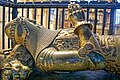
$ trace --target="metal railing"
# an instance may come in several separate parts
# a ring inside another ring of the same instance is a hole
[[[11,15],[10,15],[12,11],[12,19],[16,18],[18,15],[18,9],[22,9],[21,16],[24,16],[24,9],[27,9],[27,17],[29,17],[30,9],[34,9],[34,18],[36,21],[36,11],[37,9],[41,9],[41,13],[38,13],[41,15],[40,22],[41,20],[40,25],[43,25],[43,17],[44,13],[43,13],[45,8],[49,9],[48,10],[48,26],[47,26],[50,30],[50,21],[51,15],[50,15],[51,13],[50,12],[53,7],[56,11],[55,24],[55,29],[58,29],[58,21],[59,15],[58,17],[59,9],[61,9],[62,10],[61,15],[62,19],[61,17],[61,28],[64,28],[65,14],[65,10],[70,2],[64,1],[60,2],[56,1],[48,2],[17,2],[17,0],[14,0],[14,2],[12,2],[9,0],[8,1],[4,0],[5,1],[1,0],[0,1],[0,5],[3,9],[2,10],[2,27],[1,25],[2,29],[2,40],[0,45],[2,45],[2,49],[6,48],[5,47],[6,42],[5,41],[5,37],[4,30],[3,30],[5,25],[6,15],[5,13],[6,9],[7,6],[8,10],[8,15],[7,20],[10,21],[11,19]],[[86,10],[86,18],[88,22],[90,19],[90,15],[91,9],[94,9],[94,23],[93,21],[94,25],[93,32],[96,33],[97,24],[98,20],[98,16],[97,16],[99,11],[97,10],[102,9],[103,19],[101,20],[103,20],[102,24],[101,28],[102,26],[101,34],[104,35],[105,33],[105,27],[107,23],[106,18],[107,20],[106,16],[109,15],[105,13],[107,13],[107,9],[108,10],[111,12],[109,13],[110,17],[109,30],[108,34],[114,34],[114,25],[115,21],[114,17],[115,15],[115,11],[116,9],[120,9],[120,3],[109,3],[106,1],[102,1],[98,2],[96,1],[92,1],[88,3],[87,1],[83,1],[79,2],[74,2],[80,4],[84,10],[85,8]],[[10,48],[11,44],[10,40],[8,38],[8,48]]]

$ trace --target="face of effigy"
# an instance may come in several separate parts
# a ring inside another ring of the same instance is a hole
[[[24,45],[24,43],[26,35],[27,34],[24,26],[25,26],[25,22],[21,20],[23,19],[21,18],[17,18],[13,20],[6,24],[8,25],[5,26],[5,30],[6,34],[8,37],[9,38],[14,42],[20,44]]]

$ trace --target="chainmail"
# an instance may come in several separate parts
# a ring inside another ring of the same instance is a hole
[[[36,59],[38,55],[42,50],[50,45],[53,41],[60,31],[61,30],[50,30],[42,27],[40,28],[37,27],[32,23],[26,20],[25,19],[27,27],[29,35],[27,36],[26,41],[26,45],[25,45],[32,55],[34,58],[36,62]]]
[[[11,33],[10,34],[13,45],[15,45],[15,32],[16,22],[17,21],[13,20],[13,24],[11,25],[10,30]]]

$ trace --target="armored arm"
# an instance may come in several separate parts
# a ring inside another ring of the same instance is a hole
[[[100,46],[93,33],[91,32],[92,26],[90,23],[86,22],[85,21],[84,12],[78,4],[72,3],[68,5],[68,11],[69,19],[70,19],[72,23],[75,28],[74,32],[79,38],[79,50],[67,50],[67,49],[63,51],[58,51],[53,48],[47,48],[42,51],[39,55],[36,61],[37,65],[41,70],[46,71],[58,71],[63,72],[61,71],[69,72],[73,71],[88,70],[102,69],[105,68],[105,58],[101,55],[102,51]]]
[[[92,32],[92,28],[93,28],[92,24],[86,21],[84,15],[85,17],[84,11],[80,6],[79,4],[75,4],[74,1],[72,4],[71,2],[68,6],[68,14],[69,18],[73,25],[75,27],[74,32],[79,38],[79,47],[81,48],[86,46],[90,46],[90,49],[88,50],[95,49],[93,50],[98,50],[102,53],[101,47],[100,46],[96,38],[95,37],[95,36]]]
[[[78,55],[78,51],[77,50],[71,51],[73,50],[69,51],[57,51],[52,48],[48,48],[44,50],[43,50],[38,57],[36,61],[37,61],[36,64],[39,69],[43,71],[50,72],[48,71],[53,72],[57,72],[55,71],[64,72],[80,71],[83,70],[90,70],[103,69],[105,66],[105,60],[103,56],[98,53],[100,52],[92,51],[85,55],[87,56],[83,57],[82,57]]]

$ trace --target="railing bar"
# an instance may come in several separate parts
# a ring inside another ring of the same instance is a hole
[[[87,21],[89,21],[89,12],[90,8],[87,8]]]
[[[56,8],[56,19],[55,28],[57,31],[58,21],[58,8]]]
[[[8,23],[10,20],[10,6],[8,9]],[[10,48],[10,39],[8,37],[8,48]]]
[[[41,25],[43,25],[43,8],[41,8]]]
[[[3,13],[2,18],[3,16],[2,21],[2,49],[6,48],[5,47],[5,36],[4,32],[5,20],[5,4],[3,7]]]
[[[50,29],[50,19],[51,13],[50,15],[51,9],[52,8],[49,8],[48,19],[48,29]]]
[[[64,18],[65,12],[65,8],[63,8],[62,11],[62,30],[64,27]]]
[[[34,13],[34,18],[36,24],[36,8],[35,6]]]
[[[104,28],[105,30],[106,20],[106,8],[104,8],[103,19],[102,31],[102,35],[104,35],[104,30],[105,32]]]
[[[95,16],[94,25],[94,29],[93,31],[96,35],[96,31],[97,21],[97,8],[95,8]]]
[[[27,18],[29,18],[29,8],[27,8]]]
[[[115,33],[113,31],[114,27],[113,26],[115,21],[114,20],[114,16],[115,12],[114,14],[115,10],[113,7],[110,12],[110,20],[109,33],[107,34],[111,35]]]
[[[24,16],[24,8],[22,8],[22,16]]]
[[[20,3],[15,7],[22,8],[20,7],[28,8],[29,7],[34,8],[34,6],[35,4],[37,8],[43,8],[41,7],[48,8],[50,7],[55,8],[67,8],[69,3],[71,2],[67,1],[69,2],[59,2],[59,1],[55,3],[54,2],[50,2],[44,3],[46,2],[33,4],[33,2],[29,3],[30,4],[24,3],[25,4]],[[102,8],[100,9],[107,7],[105,8],[109,8],[109,9],[115,6],[116,8],[120,8],[120,3],[114,3],[116,4],[111,3],[107,3],[107,4],[100,3],[100,2],[95,4],[91,3],[86,4],[77,2],[79,4],[84,8],[88,7],[95,8]],[[15,6],[14,4],[13,6]]]
[[[73,26],[71,22],[70,24],[70,28],[74,27]]]

